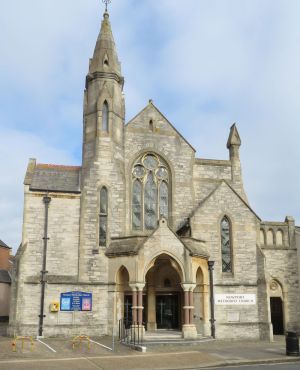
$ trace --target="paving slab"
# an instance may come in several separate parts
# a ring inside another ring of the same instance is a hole
[[[54,352],[41,343],[35,341],[35,349],[31,351],[29,345],[22,351],[20,346],[17,352],[11,352],[11,339],[1,337],[0,342],[0,370],[13,370],[26,369],[35,370],[56,370],[81,369],[88,370],[99,369],[110,370],[114,369],[123,370],[156,370],[196,369],[217,366],[225,367],[231,365],[259,363],[291,362],[300,360],[300,358],[289,357],[285,356],[285,342],[284,337],[276,338],[275,342],[235,341],[211,341],[185,347],[173,345],[150,348],[147,353],[139,353],[116,342],[115,351],[113,352],[95,343],[92,344],[89,351],[86,344],[73,350],[70,337],[66,339],[56,338],[45,338],[41,340],[57,352]],[[112,337],[93,337],[92,340],[110,348]]]

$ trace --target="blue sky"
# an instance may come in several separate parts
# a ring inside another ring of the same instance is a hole
[[[146,105],[150,98],[197,150],[197,156],[203,158],[228,159],[226,144],[230,126],[236,121],[242,139],[241,156],[246,191],[251,205],[263,220],[283,221],[286,215],[293,215],[300,226],[300,164],[300,123],[300,25],[299,21],[300,5],[299,0],[182,0],[113,0],[110,9],[110,17],[125,80],[126,114],[127,121]],[[0,22],[1,26],[0,93],[0,216],[0,238],[15,249],[21,240],[23,197],[23,180],[28,160],[32,156],[42,163],[71,164],[79,165],[81,160],[82,122],[82,105],[85,77],[99,30],[104,8],[100,0],[12,0],[1,4]]]

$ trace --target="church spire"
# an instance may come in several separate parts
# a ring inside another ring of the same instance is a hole
[[[109,19],[109,15],[106,8],[105,14],[104,12],[101,28],[96,44],[93,57],[90,62],[89,73],[91,75],[99,73],[109,74],[111,77],[115,77],[115,79],[121,79],[121,66],[118,57],[110,23]]]

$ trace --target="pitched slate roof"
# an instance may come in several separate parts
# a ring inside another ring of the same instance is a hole
[[[114,257],[124,255],[138,255],[139,251],[144,244],[150,236],[129,236],[131,237],[113,238],[107,249],[105,253],[107,257]],[[175,233],[174,234],[183,244],[188,250],[192,256],[200,256],[205,258],[209,257],[204,241],[191,238],[187,237],[183,238],[179,238]]]
[[[11,283],[11,277],[8,271],[3,269],[0,269],[0,283]]]
[[[10,249],[12,249],[7,245],[1,240],[0,241],[0,247],[2,247]]]
[[[41,191],[69,192],[74,193],[80,193],[80,182],[81,166],[67,166],[48,164],[36,164],[36,165],[30,174],[30,179],[29,184],[30,190]],[[28,177],[28,174],[25,175]]]
[[[201,240],[196,239],[189,237],[182,237],[180,239],[185,246],[190,252],[191,255],[193,256],[197,256],[201,257],[206,258],[208,259],[210,256],[207,250],[207,248],[205,242]]]
[[[144,243],[148,238],[149,237],[141,237],[137,236],[139,237],[129,237],[117,238],[113,238],[105,253],[108,257],[123,255],[137,255],[139,250]]]

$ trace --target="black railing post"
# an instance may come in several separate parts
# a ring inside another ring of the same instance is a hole
[[[211,326],[211,335],[214,339],[215,337],[215,322],[214,303],[214,288],[213,275],[214,265],[214,261],[208,261],[208,266],[210,281],[210,302],[211,320],[210,318]]]
[[[47,247],[49,238],[48,237],[48,217],[49,205],[51,201],[51,199],[48,194],[42,198],[45,205],[45,211],[44,230],[43,245],[44,243],[43,250],[43,261],[41,275],[41,298],[40,305],[39,326],[39,336],[43,336],[43,323],[45,315],[44,314],[44,308],[45,292],[46,278],[47,270],[46,272],[47,251]]]

